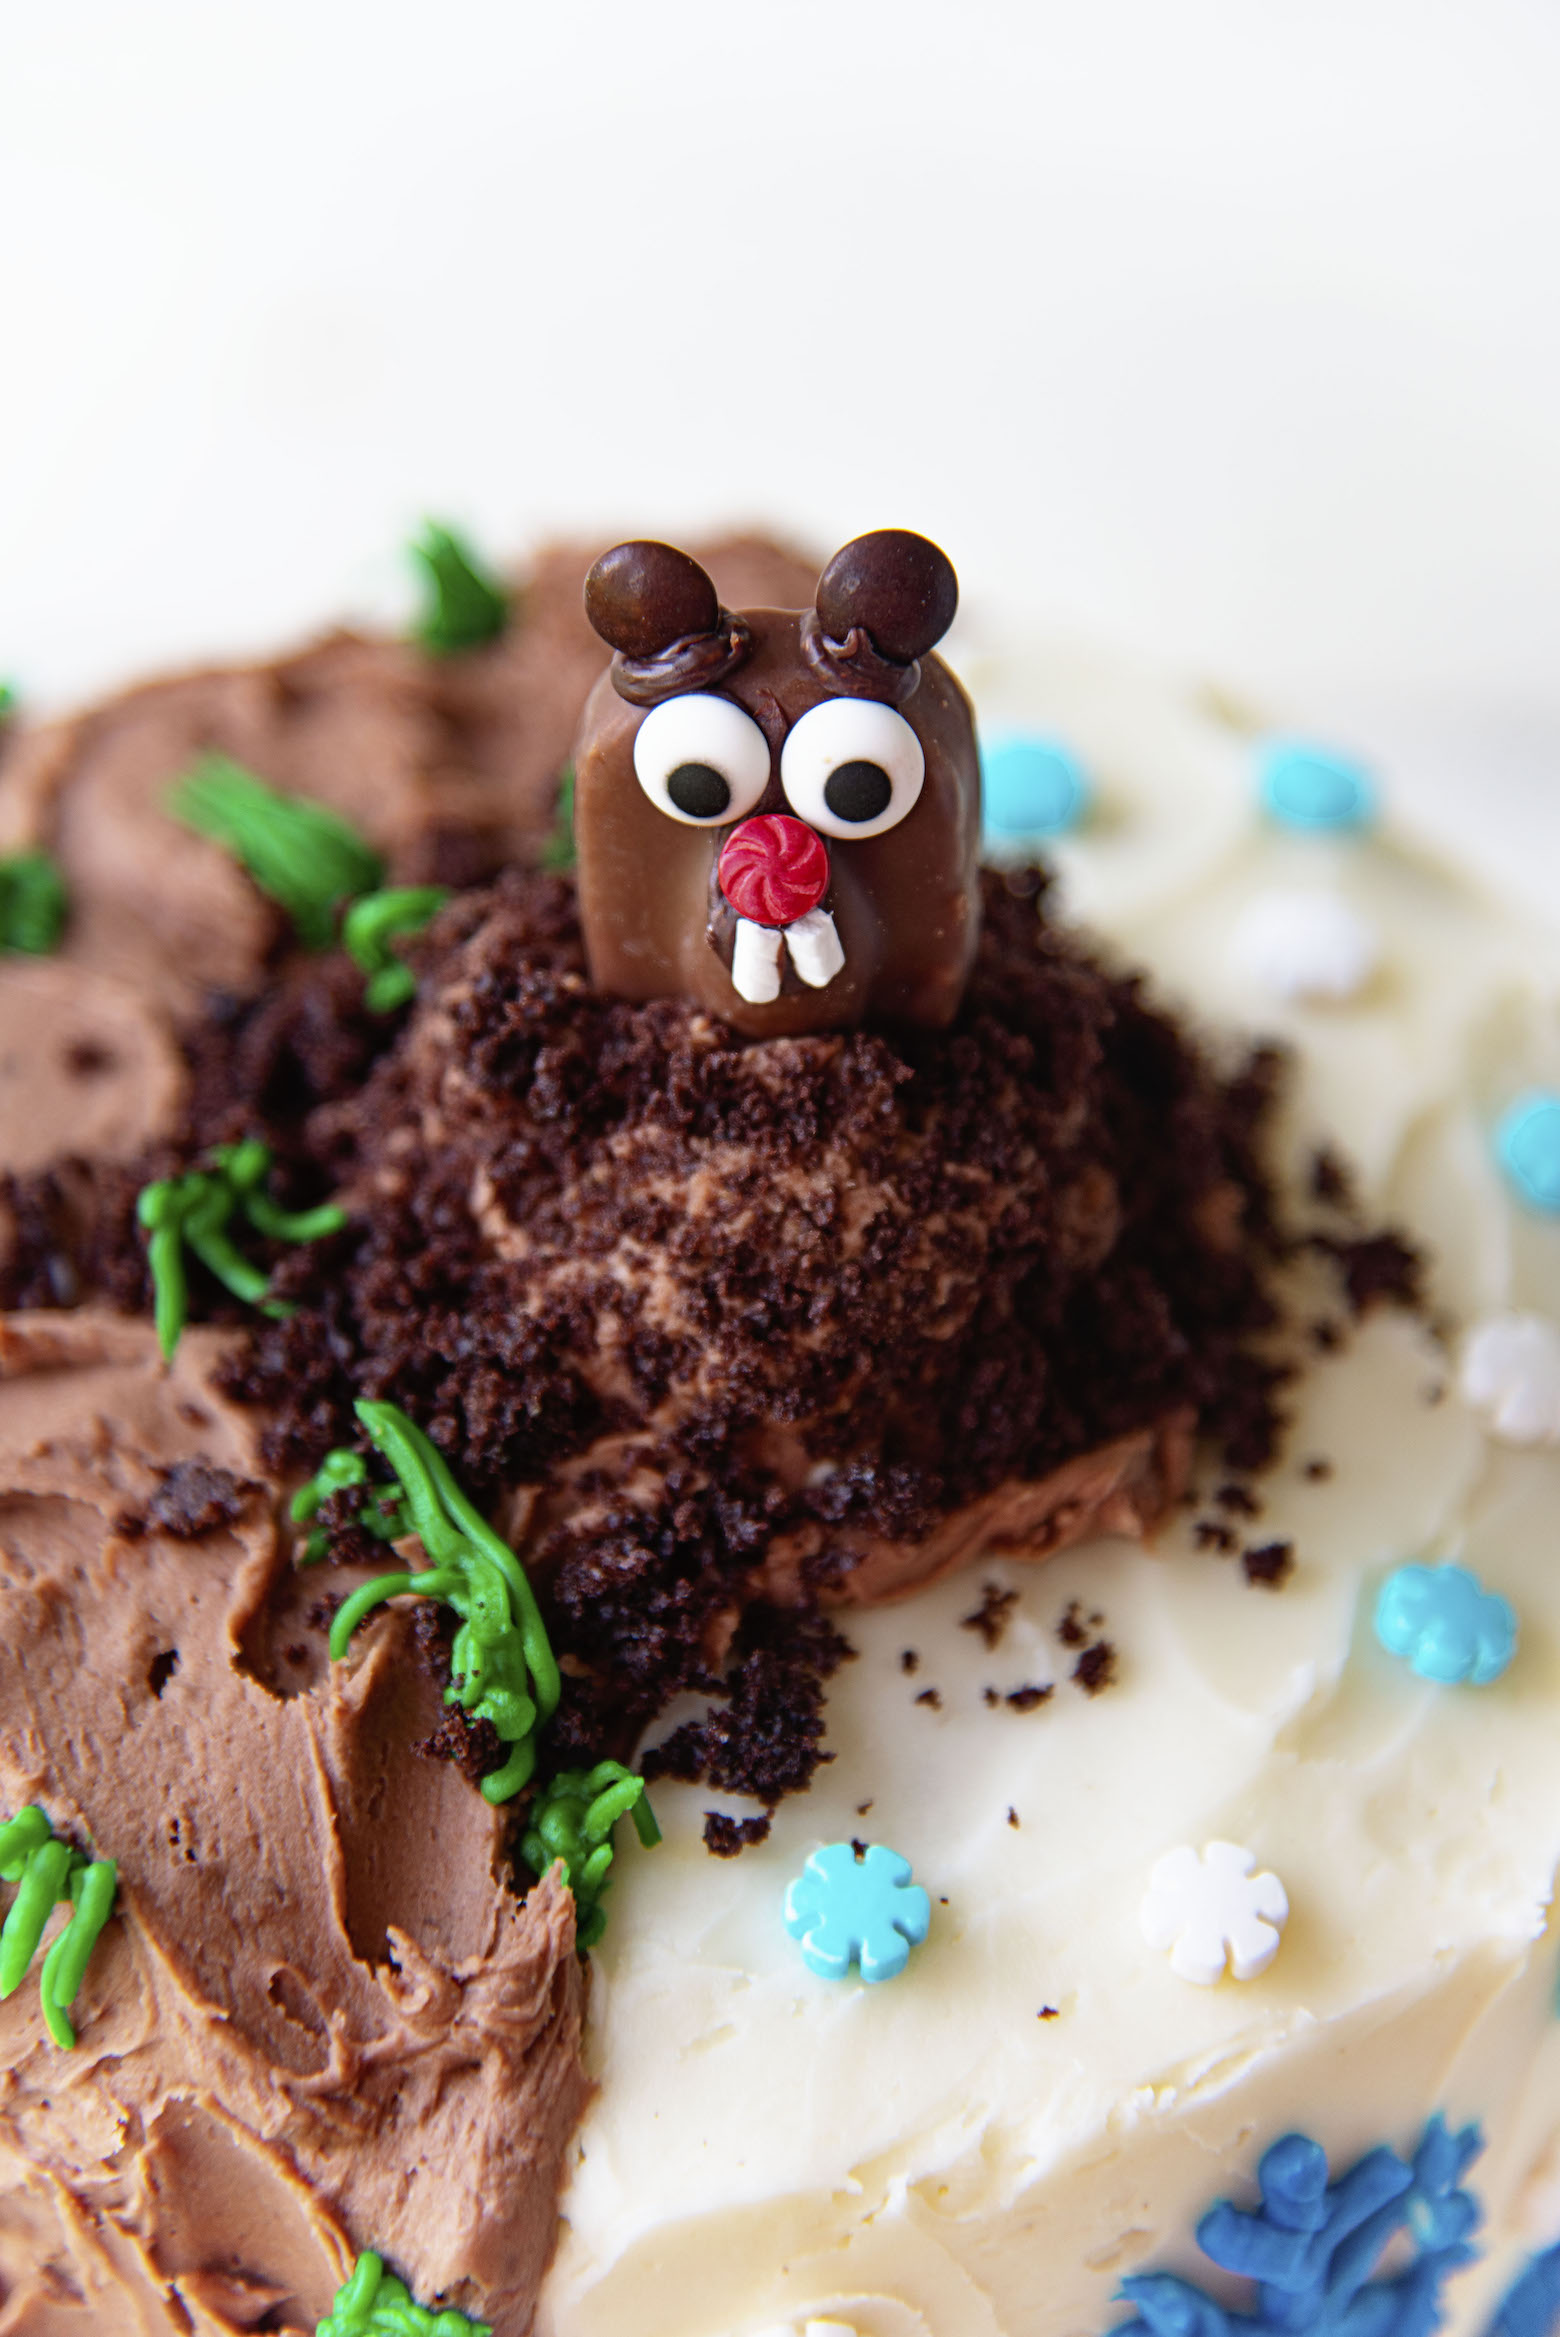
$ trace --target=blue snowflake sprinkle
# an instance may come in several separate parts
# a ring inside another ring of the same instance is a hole
[[[981,742],[983,822],[990,838],[1003,843],[1027,836],[1050,836],[1069,832],[1081,824],[1090,809],[1092,789],[1083,764],[1067,743],[1051,735],[1003,732]]]
[[[1377,807],[1375,785],[1366,770],[1352,759],[1302,740],[1279,737],[1265,741],[1259,751],[1259,787],[1263,808],[1269,817],[1287,827],[1317,832],[1358,831],[1374,823]]]
[[[882,1844],[870,1846],[859,1860],[850,1842],[825,1845],[809,1856],[802,1874],[788,1885],[783,1914],[788,1933],[801,1941],[804,1960],[812,1971],[826,1978],[844,1978],[855,1961],[867,1983],[894,1977],[906,1967],[910,1947],[925,1940],[931,1919],[928,1892],[911,1882],[911,1863]]]
[[[1560,1214],[1560,1095],[1536,1089],[1518,1097],[1503,1116],[1495,1133],[1496,1156],[1509,1184],[1525,1203],[1546,1215]]]
[[[1259,2208],[1251,2211],[1221,2201],[1198,2224],[1197,2245],[1215,2266],[1255,2283],[1254,2310],[1230,2309],[1179,2275],[1151,2274],[1126,2278],[1119,2293],[1137,2312],[1110,2337],[1397,2337],[1430,2337],[1440,2320],[1440,2295],[1448,2275],[1478,2255],[1471,2241],[1481,2210],[1460,2180],[1483,2143],[1474,2125],[1453,2135],[1438,2116],[1431,2120],[1411,2161],[1383,2145],[1367,2154],[1336,2182],[1330,2182],[1326,2155],[1315,2141],[1295,2133],[1272,2145],[1258,2165]],[[1401,2235],[1394,2258],[1402,2267],[1387,2277],[1378,2272],[1385,2249]]]
[[[1375,1630],[1383,1647],[1405,1660],[1420,1677],[1442,1683],[1489,1684],[1510,1665],[1517,1641],[1517,1620],[1509,1603],[1497,1593],[1485,1590],[1475,1575],[1458,1565],[1431,1567],[1414,1564],[1399,1567],[1384,1583],[1376,1607]]]

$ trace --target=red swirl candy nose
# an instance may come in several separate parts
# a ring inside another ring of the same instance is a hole
[[[764,927],[783,928],[819,904],[829,887],[829,859],[826,845],[815,831],[796,818],[770,813],[747,818],[732,832],[719,855],[718,876],[722,893],[739,916]]]

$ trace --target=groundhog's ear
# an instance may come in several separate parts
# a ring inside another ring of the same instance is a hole
[[[584,588],[585,611],[597,634],[623,656],[636,662],[660,657],[677,642],[717,632],[721,624],[720,601],[710,578],[694,559],[666,543],[644,540],[623,542],[601,556],[590,569]]]
[[[821,575],[816,596],[817,617],[824,636],[843,643],[856,627],[865,633],[879,657],[907,667],[931,650],[950,628],[958,606],[958,585],[954,567],[940,548],[920,535],[902,530],[879,530],[852,540],[835,555]]]

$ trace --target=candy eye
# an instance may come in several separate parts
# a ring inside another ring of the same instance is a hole
[[[642,789],[659,810],[683,824],[706,827],[728,824],[752,810],[764,793],[770,777],[770,749],[762,729],[731,700],[708,694],[692,693],[666,699],[648,714],[634,737],[634,765]]]
[[[826,700],[805,714],[790,731],[782,748],[781,775],[783,790],[795,814],[826,835],[843,839],[873,837],[899,824],[916,804],[924,781],[924,754],[919,737],[899,713],[877,701],[843,697]]]

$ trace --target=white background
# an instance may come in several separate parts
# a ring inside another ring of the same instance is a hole
[[[676,532],[714,521],[765,520],[827,547],[870,525],[913,524],[947,544],[976,606],[1141,649],[1376,750],[1400,789],[1534,877],[1536,838],[1560,851],[1560,13],[1558,0],[983,0],[550,0],[0,0],[0,669],[45,703],[187,653],[264,647],[343,608],[394,613],[404,589],[394,547],[423,512],[453,515],[500,555],[561,527]]]

